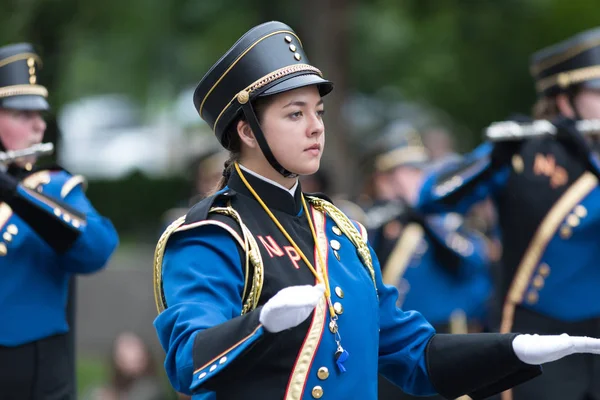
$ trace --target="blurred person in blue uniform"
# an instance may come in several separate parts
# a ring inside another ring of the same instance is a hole
[[[391,200],[381,202],[369,210],[367,221],[371,244],[380,262],[384,284],[397,287],[399,294],[397,306],[405,310],[415,310],[421,313],[438,332],[449,333],[481,332],[487,323],[488,308],[492,290],[486,238],[480,233],[468,228],[463,217],[455,213],[434,214],[428,215],[415,208],[418,194],[426,168],[434,168],[430,155],[422,143],[420,134],[412,125],[399,120],[389,125],[382,135],[374,143],[370,156],[373,172],[373,180],[378,182],[378,187],[386,187],[385,193],[391,193]],[[380,378],[379,399],[409,399],[414,397],[406,395],[386,380]]]
[[[5,399],[74,399],[73,362],[66,311],[69,279],[76,274],[85,274],[97,271],[105,265],[118,244],[118,237],[110,221],[98,214],[84,194],[85,179],[81,176],[74,176],[59,167],[44,169],[34,166],[37,157],[33,155],[0,165],[0,267],[2,274],[0,285],[0,318],[3,322],[0,333],[0,398]],[[42,113],[49,110],[47,89],[38,82],[37,74],[42,62],[31,45],[23,43],[0,47],[0,150],[6,152],[27,149],[42,142],[46,126]]]
[[[308,60],[300,40],[290,27],[280,22],[267,22],[246,32],[205,75],[196,88],[193,101],[202,118],[212,127],[220,143],[232,153],[219,191],[195,205],[186,216],[175,221],[161,236],[155,252],[155,293],[159,314],[154,323],[160,341],[166,352],[165,369],[174,388],[197,399],[320,399],[377,399],[377,372],[412,394],[428,396],[438,393],[449,399],[466,393],[478,400],[539,375],[540,365],[575,352],[600,352],[599,339],[562,336],[541,337],[512,334],[478,334],[460,335],[438,334],[420,313],[397,309],[397,289],[383,284],[378,260],[368,243],[366,228],[350,219],[325,198],[304,194],[297,177],[317,172],[324,147],[323,98],[334,86]]]
[[[482,144],[462,161],[428,178],[421,194],[420,205],[427,209],[464,211],[474,203],[488,196],[493,198],[498,213],[503,247],[502,263],[503,267],[501,290],[503,301],[501,332],[561,334],[600,336],[600,304],[597,293],[600,282],[598,235],[600,224],[597,151],[599,142],[593,137],[584,137],[575,127],[575,120],[600,119],[600,28],[595,28],[532,54],[530,69],[536,84],[538,98],[533,110],[533,118],[553,121],[558,135]],[[502,395],[505,400],[554,399],[595,399],[600,397],[600,360],[586,355],[579,355],[548,365],[543,376]],[[518,117],[518,121],[527,123],[528,118]]]

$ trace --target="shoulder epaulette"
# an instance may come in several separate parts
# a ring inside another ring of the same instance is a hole
[[[307,196],[319,198],[333,204],[334,202],[330,197],[323,193],[319,192],[316,192],[312,193],[304,193],[306,197]]]
[[[320,198],[307,196],[307,198],[312,206],[317,210],[321,212],[325,212],[336,224],[342,232],[351,242],[356,248],[363,264],[368,270],[375,285],[375,274],[372,259],[365,234],[359,230],[345,214],[331,203]]]
[[[161,236],[156,247],[154,259],[154,281],[155,301],[159,314],[168,307],[164,295],[162,281],[162,263],[168,239],[175,233],[189,230],[208,225],[218,226],[228,232],[235,240],[244,253],[245,281],[242,296],[243,302],[242,315],[257,307],[262,289],[264,277],[264,268],[259,248],[251,232],[243,222],[239,214],[229,204],[229,200],[236,194],[231,190],[225,190],[202,200],[193,207],[186,215],[179,218],[172,223]]]

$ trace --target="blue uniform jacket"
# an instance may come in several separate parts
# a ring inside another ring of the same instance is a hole
[[[493,144],[486,143],[477,148],[460,163],[430,175],[426,180],[420,195],[420,207],[430,211],[451,210],[464,212],[473,204],[489,196],[493,199],[498,210],[503,246],[503,264],[506,271],[503,290],[506,295],[502,330],[511,330],[515,307],[519,306],[561,321],[577,321],[600,317],[600,304],[597,300],[597,289],[600,285],[600,270],[598,263],[600,248],[595,243],[600,235],[600,191],[596,175],[587,170],[586,163],[553,138],[526,140],[507,163],[495,165],[492,161]]]
[[[474,399],[481,399],[539,374],[539,368],[522,364],[512,350],[513,335],[436,335],[432,326],[417,312],[405,312],[396,307],[398,295],[394,287],[384,285],[377,258],[368,244],[366,230],[359,224],[352,222],[328,201],[308,196],[310,213],[315,226],[317,242],[325,259],[342,345],[350,355],[340,368],[334,355],[338,349],[324,297],[309,318],[296,327],[277,333],[266,332],[259,319],[262,305],[283,288],[294,285],[315,284],[315,278],[235,173],[223,191],[198,203],[186,216],[175,221],[159,239],[155,255],[155,293],[159,314],[154,323],[160,341],[166,352],[165,369],[174,388],[197,399],[211,398],[213,391],[220,400],[246,397],[298,399],[321,398],[344,399],[377,399],[378,372],[410,394],[431,395],[438,392],[451,399],[467,393]],[[309,260],[317,258],[315,242],[309,229],[299,187],[293,195],[249,174],[246,178]]]
[[[428,321],[435,325],[445,326],[458,317],[484,324],[487,318],[488,304],[492,289],[487,252],[487,242],[482,235],[465,228],[463,218],[456,214],[441,214],[421,218],[417,221],[404,220],[403,214],[388,221],[372,232],[373,246],[382,265],[384,282],[397,287],[400,294],[399,303],[404,310],[416,310],[423,314]]]
[[[340,302],[344,309],[339,321],[344,346],[351,354],[345,365],[347,372],[342,373],[337,369],[333,356],[337,346],[327,327],[327,310],[323,301],[318,307],[311,320],[310,334],[306,338],[306,358],[298,368],[302,377],[291,389],[295,394],[292,398],[313,398],[312,391],[319,386],[329,399],[347,398],[377,399],[377,369],[409,393],[425,395],[436,393],[429,381],[423,355],[427,344],[435,331],[418,312],[402,312],[396,307],[397,293],[394,288],[383,285],[377,260],[373,253],[377,292],[370,277],[356,254],[356,247],[345,237],[336,235],[332,230],[335,223],[328,217],[323,228],[328,242],[335,239],[341,244],[337,259],[331,247],[327,245],[330,286],[343,288],[343,299],[334,293],[334,301]],[[242,294],[244,287],[244,274],[234,239],[224,228],[214,225],[206,225],[176,233],[169,241],[163,263],[163,280],[165,296],[170,306],[157,317],[155,324],[161,342],[167,351],[166,365],[167,373],[174,387],[184,393],[202,389],[204,383],[223,371],[258,340],[275,340],[275,335],[267,334],[261,325],[240,343],[206,365],[194,370],[192,357],[194,338],[198,332],[240,316],[242,308]],[[326,368],[327,378],[319,378],[318,371]]]
[[[66,308],[69,278],[74,274],[95,272],[104,266],[118,244],[118,237],[110,221],[99,215],[86,197],[83,189],[84,179],[80,176],[73,176],[62,170],[43,170],[30,174],[19,183],[14,194],[5,198],[5,202],[0,203],[0,269],[3,277],[0,281],[0,318],[3,322],[0,331],[0,346],[15,346],[53,335],[67,332],[69,328],[66,319]]]

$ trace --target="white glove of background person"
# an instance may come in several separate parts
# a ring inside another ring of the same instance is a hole
[[[261,311],[259,318],[260,323],[264,326],[267,331],[274,333],[295,327],[307,319],[324,294],[326,287],[322,284],[318,284],[314,286],[308,285],[287,287],[281,290],[274,296],[266,302]]]
[[[534,365],[538,365],[558,360],[566,356],[577,353],[585,353],[600,354],[600,339],[577,336],[572,337],[565,333],[561,335],[519,335],[514,338],[512,345],[514,350],[518,358],[524,363]]]

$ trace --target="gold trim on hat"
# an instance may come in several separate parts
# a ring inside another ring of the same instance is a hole
[[[544,70],[567,60],[589,49],[600,45],[600,39],[592,41],[583,43],[577,46],[572,47],[566,50],[565,52],[554,55],[547,59],[542,60],[538,63],[531,66],[530,71],[532,75],[536,75]]]
[[[539,92],[542,92],[550,88],[555,85],[557,85],[562,88],[565,88],[573,84],[581,83],[590,80],[600,78],[600,65],[597,65],[588,67],[576,69],[559,73],[540,80],[536,83],[536,87]]]
[[[323,76],[320,70],[308,64],[294,64],[279,69],[268,74],[260,78],[244,89],[236,94],[227,104],[222,110],[216,119],[212,129],[215,129],[221,117],[227,108],[228,108],[232,105],[234,101],[238,101],[241,104],[245,104],[249,99],[251,93],[280,78],[293,73],[304,71],[317,74],[321,77]]]
[[[207,99],[212,92],[221,81],[238,62],[253,48],[262,41],[267,38],[277,34],[284,33],[290,34],[294,36],[298,41],[302,48],[303,47],[301,42],[297,35],[293,32],[286,30],[281,30],[274,32],[270,33],[262,37],[257,40],[251,45],[241,54],[234,61],[221,76],[211,88],[207,93],[202,101],[198,110],[199,114],[201,115],[203,107]]]
[[[426,162],[429,159],[425,148],[417,146],[408,146],[393,150],[375,158],[375,167],[377,171],[384,172],[398,166],[410,163]]]
[[[13,85],[4,87],[0,87],[0,98],[15,96],[20,95],[36,95],[44,97],[48,97],[48,91],[45,87],[40,85],[21,84],[19,85]]]
[[[42,60],[37,54],[33,53],[20,53],[15,55],[7,57],[7,58],[0,60],[0,67],[2,67],[13,62],[14,62],[27,59],[32,58],[34,59],[36,63],[40,65],[41,68],[42,64]]]

